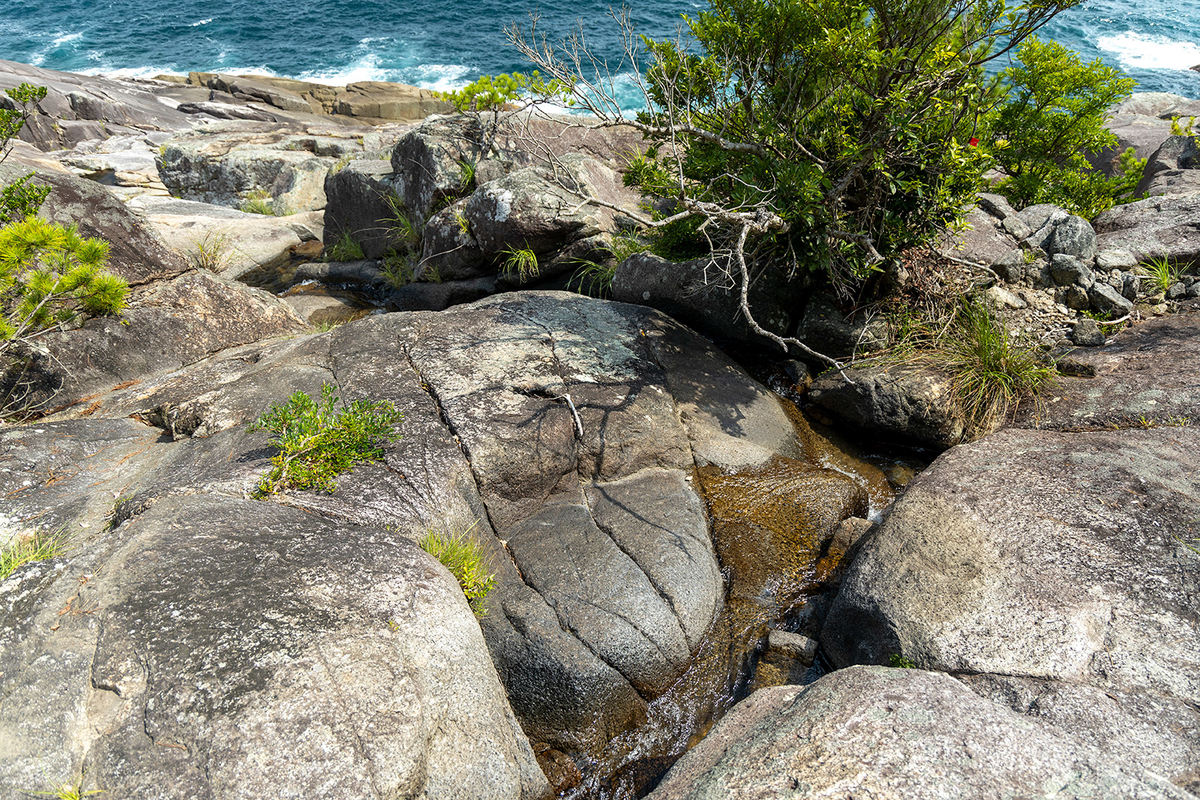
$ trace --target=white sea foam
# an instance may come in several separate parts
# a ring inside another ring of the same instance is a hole
[[[347,66],[305,71],[295,76],[299,80],[310,81],[338,86],[356,82],[373,81],[396,81],[395,70],[388,70],[380,67],[378,55],[369,54]]]
[[[404,70],[405,81],[419,87],[436,91],[452,91],[463,87],[469,82],[467,78],[471,71],[467,66],[456,64],[424,64]]]
[[[1146,69],[1187,70],[1200,63],[1200,45],[1190,42],[1173,40],[1163,36],[1131,32],[1101,36],[1096,41],[1096,46],[1101,50],[1114,56],[1125,69]]]
[[[200,20],[190,24],[189,27],[198,27],[206,25],[214,21],[213,17],[206,19]]]
[[[50,46],[51,48],[58,47],[64,44],[80,40],[83,36],[83,32],[74,32],[76,33],[60,34],[53,39]]]

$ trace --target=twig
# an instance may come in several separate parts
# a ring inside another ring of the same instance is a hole
[[[581,419],[578,413],[571,397],[569,393],[565,393],[555,398],[565,400],[571,411],[575,422],[577,436],[580,441],[584,438],[584,431]]]

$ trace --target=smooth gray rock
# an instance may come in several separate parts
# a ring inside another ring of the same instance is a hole
[[[1055,283],[1060,286],[1066,286],[1077,285],[1084,289],[1089,289],[1094,282],[1093,270],[1078,258],[1067,254],[1056,254],[1051,258],[1050,270]]]
[[[0,759],[0,783],[11,789],[42,785],[47,769],[65,775],[81,770],[107,792],[130,798],[260,796],[279,792],[281,784],[298,794],[340,798],[386,795],[498,798],[540,797],[549,789],[488,660],[478,626],[452,576],[398,533],[328,520],[273,504],[211,496],[162,499],[39,586],[39,603],[6,620],[5,706],[0,715],[5,740],[13,744]],[[58,619],[56,612],[70,596],[90,613]],[[54,652],[54,666],[45,663],[44,651]]]
[[[655,799],[781,797],[797,798],[918,797],[1003,797],[1066,796],[1084,798],[1186,798],[1190,796],[1133,760],[1118,758],[979,697],[948,676],[914,670],[856,667],[828,674],[808,687],[783,687],[759,691],[735,707],[702,742],[682,757],[649,797]]]
[[[820,640],[834,664],[883,663],[898,652],[925,668],[949,672],[1035,678],[1116,691],[1154,694],[1180,709],[1200,699],[1200,609],[1197,605],[1200,559],[1184,544],[1200,512],[1200,486],[1189,476],[1200,433],[1188,426],[1085,433],[1007,430],[950,451],[908,485],[905,494],[854,561],[827,619]],[[1176,762],[1166,777],[1185,783],[1193,767],[1190,762]],[[1171,737],[1194,751],[1195,732],[1176,730]]]
[[[1176,263],[1200,262],[1200,235],[1197,235],[1196,222],[1200,209],[1200,198],[1195,195],[1177,196],[1151,197],[1131,203],[1115,206],[1099,215],[1094,222],[1099,250],[1123,250],[1129,252],[1139,263],[1154,258],[1165,257]]]
[[[1085,262],[1091,261],[1095,256],[1097,249],[1095,232],[1087,220],[1075,215],[1069,215],[1054,222],[1053,229],[1041,245],[1048,255],[1064,254]]]
[[[936,249],[940,254],[989,266],[1017,246],[1017,239],[1003,227],[998,219],[980,208],[976,208],[967,215],[965,229],[951,234],[946,234],[936,244]]]
[[[1200,192],[1200,149],[1194,136],[1172,135],[1160,146],[1148,160],[1140,182],[1134,191],[1136,196],[1159,196]]]
[[[1157,109],[1164,108],[1162,102],[1172,103],[1171,98],[1162,101],[1128,106],[1131,110],[1118,113],[1107,121],[1106,126],[1117,138],[1116,145],[1094,154],[1088,154],[1089,162],[1104,174],[1111,177],[1121,172],[1120,156],[1129,148],[1133,148],[1138,159],[1148,159],[1154,152],[1171,134],[1171,121],[1159,119]],[[1139,97],[1136,93],[1130,100],[1136,103]]]

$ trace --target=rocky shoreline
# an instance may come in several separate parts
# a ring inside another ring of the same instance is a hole
[[[763,324],[849,362],[853,383],[827,373],[806,390],[806,411],[870,439],[916,444],[942,453],[915,478],[881,468],[754,378],[712,342],[754,344],[726,289],[704,282],[705,268],[637,253],[616,266],[612,301],[567,292],[580,259],[607,259],[641,199],[619,180],[624,158],[641,138],[621,128],[550,136],[550,122],[518,119],[483,150],[476,121],[437,113],[420,91],[361,85],[339,89],[242,76],[190,75],[187,84],[86,78],[0,62],[0,88],[29,80],[52,89],[0,174],[4,183],[31,171],[52,189],[42,214],[114,243],[109,266],[133,287],[128,311],[45,337],[43,351],[0,388],[39,418],[0,427],[0,545],[36,529],[69,531],[71,549],[0,579],[0,788],[15,797],[70,778],[115,797],[419,797],[440,798],[854,796],[1185,798],[1200,796],[1200,484],[1195,475],[1200,419],[1200,181],[1195,139],[1170,133],[1184,97],[1136,95],[1116,110],[1112,128],[1148,161],[1142,199],[1088,221],[1047,205],[1017,211],[986,194],[965,229],[937,247],[1019,329],[1050,346],[1063,375],[1045,402],[976,441],[936,369],[864,358],[892,335],[875,317],[777,275],[758,281]],[[250,497],[273,452],[252,422],[274,402],[333,383],[344,397],[392,401],[406,418],[383,460],[342,476],[336,492],[297,491],[273,502]],[[450,573],[415,545],[428,530],[466,531],[486,549],[498,584],[477,620]],[[1190,271],[1155,291],[1136,266],[1158,256]],[[564,186],[563,175],[607,204],[585,209]],[[516,247],[533,251],[535,271],[505,267]],[[791,361],[788,390],[807,388],[809,366]],[[1081,312],[1131,318],[1116,334]]]

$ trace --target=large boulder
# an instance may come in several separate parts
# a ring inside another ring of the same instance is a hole
[[[942,373],[925,365],[915,364],[857,366],[847,369],[844,375],[835,370],[828,371],[817,379],[810,389],[809,398],[838,419],[868,434],[899,442],[943,450],[961,442],[972,431],[961,408],[954,398],[949,379]]]
[[[40,337],[29,362],[19,359],[7,365],[0,383],[9,411],[37,411],[55,407],[90,402],[94,394],[117,383],[134,382],[196,362],[218,351],[271,337],[299,333],[308,327],[284,302],[264,292],[206,272],[195,271],[136,290],[121,315],[90,318],[79,329],[53,332]]]
[[[397,533],[334,521],[267,503],[205,495],[164,499],[70,557],[24,569],[0,586],[4,598],[2,676],[6,700],[0,718],[6,746],[0,761],[0,785],[13,794],[43,785],[48,776],[86,775],[87,785],[127,798],[254,797],[287,792],[333,798],[388,796],[531,798],[546,796],[548,787],[506,702],[470,610],[450,573]]]
[[[333,131],[311,134],[279,128],[259,132],[247,131],[228,123],[213,125],[174,137],[161,147],[157,163],[162,183],[175,195],[184,199],[240,208],[248,199],[269,198],[278,214],[324,209],[327,202],[324,187],[326,174],[338,159],[362,151],[361,137]]]
[[[769,797],[809,798],[904,797],[954,797],[958,798],[1066,796],[1080,798],[1191,798],[1136,760],[1120,759],[981,698],[948,676],[914,670],[855,667],[829,674],[810,686],[765,689],[740,704],[698,745],[683,757],[650,796],[654,799]]]
[[[347,236],[360,245],[366,258],[377,259],[404,243],[392,230],[396,223],[394,217],[401,208],[393,187],[391,167],[388,160],[365,158],[352,160],[340,168],[331,169],[326,178],[324,188],[327,200],[324,218],[324,241],[326,248],[331,247]]]
[[[144,194],[131,200],[127,204],[172,252],[176,260],[184,260],[189,266],[217,273],[231,279],[239,279],[251,272],[266,274],[287,264],[306,242],[319,243],[323,233],[324,214],[318,211],[301,213],[282,217],[244,212],[225,206]]]
[[[1171,136],[1160,146],[1148,160],[1142,178],[1134,192],[1138,196],[1154,196],[1192,194],[1200,193],[1200,147],[1195,136]]]
[[[1119,104],[1118,109],[1123,106],[1134,110],[1120,112],[1107,121],[1106,126],[1117,138],[1117,145],[1087,156],[1093,166],[1109,177],[1115,175],[1121,171],[1120,157],[1128,148],[1133,148],[1137,157],[1148,160],[1171,134],[1171,121],[1160,119],[1157,114],[1148,114],[1140,112],[1164,107],[1159,102],[1143,106]],[[1135,95],[1131,100],[1138,102],[1139,98]]]
[[[729,264],[710,257],[679,263],[674,263],[648,252],[631,255],[617,266],[612,282],[613,299],[653,307],[708,335],[726,339],[764,344],[766,340],[750,328],[740,311],[740,293]],[[786,275],[769,267],[754,283],[749,293],[749,304],[756,313],[756,320],[764,329],[784,337],[793,325],[800,302],[800,291],[796,280],[790,286]]]
[[[138,285],[175,276],[187,269],[186,262],[177,254],[168,248],[154,230],[104,187],[95,182],[66,173],[44,169],[36,169],[30,182],[35,185],[51,186],[51,190],[38,215],[56,223],[76,225],[82,235],[101,239],[109,243],[108,269],[134,285]],[[0,184],[7,185],[31,172],[18,163],[0,164]]]
[[[1153,720],[1138,719],[1138,712],[1165,706],[1191,726],[1161,734],[1189,756],[1173,762],[1163,774],[1184,785],[1198,780],[1194,731],[1200,719],[1195,709],[1200,696],[1200,558],[1192,549],[1200,510],[1200,485],[1190,477],[1200,433],[1188,426],[1156,429],[1067,433],[1009,429],[947,452],[915,479],[853,563],[826,622],[821,642],[834,665],[885,663],[896,653],[924,668],[959,674],[1008,676],[1158,699],[1125,706],[1126,715],[1112,726],[1127,731],[1113,742],[1140,740],[1138,732]]]
[[[1169,196],[1151,197],[1131,203],[1115,206],[1099,215],[1094,221],[1099,252],[1124,251],[1130,254],[1139,262],[1155,258],[1166,258],[1177,264],[1200,263],[1200,235],[1197,231],[1197,219],[1200,214],[1200,199],[1197,195]]]

